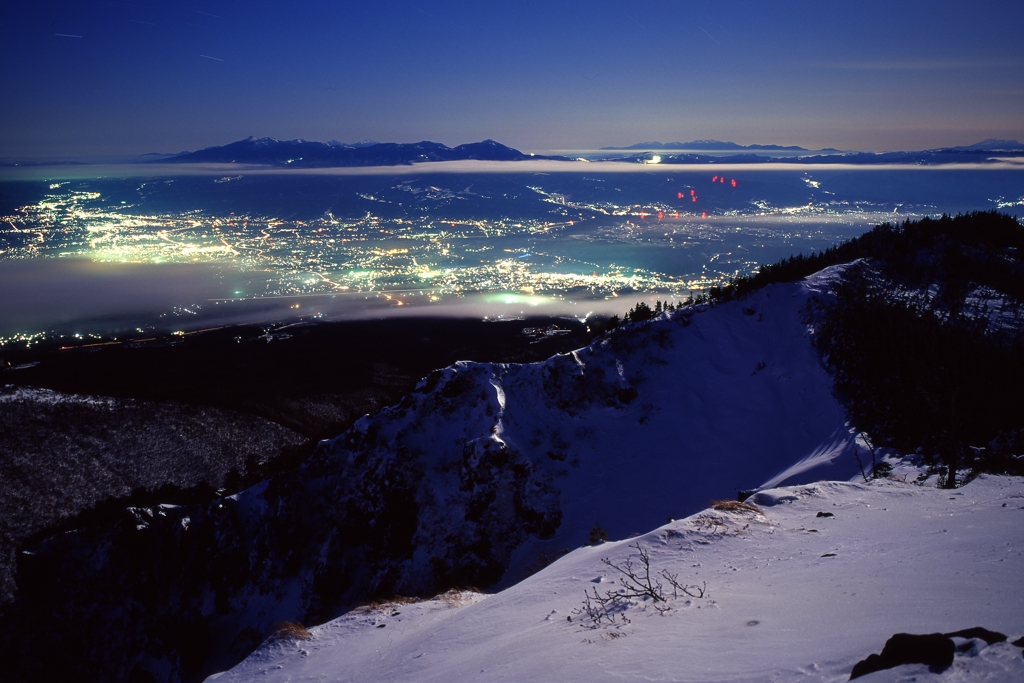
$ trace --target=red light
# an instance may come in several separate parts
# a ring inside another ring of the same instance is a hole
[[[735,188],[736,186],[737,188],[737,183],[735,179],[732,179],[731,182],[731,186]]]
[[[718,181],[718,177],[716,174],[714,177],[713,175],[712,182],[714,183]]]
[[[663,218],[663,212],[659,210],[657,216],[659,220]]]
[[[723,183],[724,185],[725,180],[723,176],[722,178],[720,178],[719,182]]]
[[[674,215],[674,216],[677,220],[679,216],[679,214],[677,210]]]
[[[707,217],[707,213],[706,212],[702,212],[702,218],[706,218]]]
[[[691,197],[695,195],[695,190],[691,189],[690,192]]]
[[[694,196],[692,197],[691,198],[692,202],[694,202],[694,204],[697,200],[698,199]]]
[[[677,194],[677,199],[681,199],[683,198],[683,194],[680,190]]]
[[[645,212],[640,212],[640,218],[643,219],[645,218],[646,214]]]

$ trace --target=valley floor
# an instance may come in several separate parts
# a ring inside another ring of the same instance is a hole
[[[846,681],[855,662],[877,652],[894,633],[945,633],[980,626],[1008,635],[1009,641],[988,646],[984,640],[953,639],[959,648],[953,666],[941,673],[930,673],[924,664],[908,665],[863,676],[864,683],[907,681],[1024,681],[1024,656],[1012,642],[1024,634],[1024,478],[982,476],[961,488],[951,491],[889,479],[864,483],[826,482],[764,491],[751,498],[760,511],[707,510],[634,538],[577,549],[537,574],[499,593],[453,592],[428,601],[367,606],[311,630],[311,639],[271,638],[232,671],[216,675],[217,683],[240,681],[609,681]],[[672,597],[672,589],[662,577],[664,603],[637,598],[610,609],[615,623],[595,626],[581,610],[586,592],[614,590],[621,575],[602,558],[622,568],[628,558],[640,569],[638,548],[649,554],[652,577],[666,570],[684,585],[707,586],[704,598]]]

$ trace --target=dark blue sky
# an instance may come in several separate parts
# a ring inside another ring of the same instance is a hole
[[[1024,139],[1024,2],[766,2],[530,2],[270,2],[255,0],[159,0],[51,2],[6,2],[0,10],[0,70],[4,101],[0,113],[0,156],[75,156],[177,151],[227,143],[250,135],[322,140],[437,141],[451,145],[491,138],[525,150],[587,148],[650,140],[673,141],[699,138],[854,149],[916,149],[970,143],[989,137]]]

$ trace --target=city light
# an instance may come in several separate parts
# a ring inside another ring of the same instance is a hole
[[[164,314],[172,317],[195,316],[198,309],[221,301],[339,294],[377,296],[406,292],[391,305],[422,305],[475,294],[493,294],[495,301],[510,305],[539,306],[570,293],[598,299],[645,292],[684,296],[754,270],[760,263],[722,241],[721,232],[738,228],[708,223],[708,211],[684,212],[670,203],[641,203],[582,200],[538,186],[527,187],[552,208],[546,217],[450,218],[437,211],[418,217],[386,217],[368,211],[360,218],[342,219],[328,212],[318,218],[301,220],[246,214],[213,217],[194,210],[154,215],[64,183],[52,183],[45,198],[0,218],[0,260],[81,258],[99,262],[139,264],[210,264],[225,278],[224,291],[207,302],[187,302]],[[624,245],[647,249],[685,249],[701,244],[703,264],[667,273],[649,268],[643,260],[630,265],[616,264]],[[776,207],[754,201],[755,214],[794,217],[838,213],[827,205]],[[455,194],[439,187],[418,188],[404,184],[397,188],[447,201]],[[0,344],[34,344],[35,329],[0,340]],[[697,203],[696,189],[673,190],[677,199]],[[228,280],[227,272],[249,279],[244,285]],[[780,230],[777,236],[788,241],[788,231]]]

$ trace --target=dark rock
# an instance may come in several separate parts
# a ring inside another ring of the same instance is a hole
[[[953,641],[945,635],[940,633],[921,635],[899,633],[891,637],[886,643],[880,655],[873,654],[857,663],[852,670],[850,680],[878,671],[895,667],[900,665],[918,663],[928,665],[931,672],[940,673],[952,665],[955,649]]]
[[[979,626],[945,634],[945,636],[950,638],[957,637],[969,639],[982,639],[989,645],[1007,641],[1007,635],[989,630]]]
[[[881,670],[895,666],[894,664],[889,664],[884,661],[880,655],[876,654],[871,654],[866,658],[858,662],[852,669],[850,680]]]
[[[818,512],[816,516],[816,517],[821,518],[823,518],[834,517],[834,514],[829,512]]]

